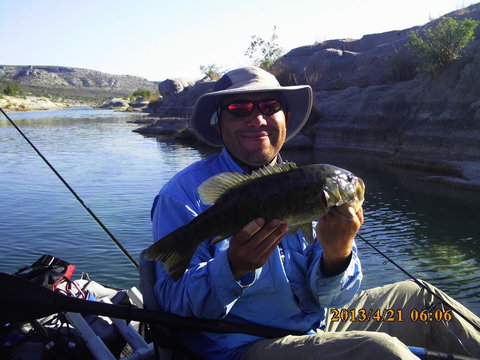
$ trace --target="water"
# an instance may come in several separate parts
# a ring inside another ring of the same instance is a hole
[[[151,243],[149,211],[153,199],[160,188],[172,175],[189,164],[212,153],[212,149],[195,147],[191,144],[160,141],[131,132],[137,125],[126,122],[142,116],[137,114],[118,113],[107,110],[74,109],[9,114],[17,124],[92,210],[134,257]],[[331,163],[352,170],[366,182],[365,223],[361,231],[362,236],[416,277],[427,280],[445,291],[480,315],[480,237],[479,194],[460,191],[420,181],[421,173],[391,167],[381,158],[337,152],[284,152],[284,157],[300,164],[319,162]],[[120,287],[138,286],[138,277],[136,269],[5,118],[0,120],[0,271],[10,273],[35,261],[41,254],[51,254],[76,265],[75,276],[87,271],[96,281]],[[362,287],[367,288],[409,278],[359,239],[358,244],[365,276]]]

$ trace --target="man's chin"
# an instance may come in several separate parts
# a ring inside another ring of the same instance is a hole
[[[276,157],[277,153],[273,151],[267,151],[259,153],[257,150],[255,153],[247,157],[249,162],[245,162],[249,165],[253,167],[261,167],[270,164]]]

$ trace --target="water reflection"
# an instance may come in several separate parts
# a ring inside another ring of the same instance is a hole
[[[136,256],[151,243],[149,211],[153,198],[161,187],[177,172],[191,163],[219,151],[193,142],[161,141],[131,132],[136,126],[126,121],[141,116],[101,110],[66,111],[10,114],[35,144],[126,248]],[[480,314],[480,224],[478,212],[479,194],[464,192],[421,181],[422,173],[391,167],[386,159],[346,152],[318,151],[283,151],[283,158],[300,163],[329,163],[349,169],[362,178],[366,183],[365,224],[361,231],[362,235],[413,275],[433,283]],[[11,272],[34,261],[41,254],[50,253],[76,264],[79,273],[86,270],[97,280],[119,286],[135,286],[139,276],[132,266],[74,199],[6,120],[0,120],[0,143],[2,147],[2,160],[0,164],[0,210],[2,214],[0,225],[0,271]],[[408,278],[359,238],[358,243],[365,274],[364,289]]]

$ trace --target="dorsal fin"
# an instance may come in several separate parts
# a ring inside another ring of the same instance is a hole
[[[210,205],[214,204],[221,195],[234,186],[251,179],[274,174],[285,172],[299,167],[293,162],[282,162],[281,164],[271,165],[260,168],[248,175],[236,172],[227,172],[221,173],[210,178],[203,182],[198,188],[201,201],[205,204]]]
[[[198,191],[200,196],[201,201],[205,204],[209,205],[214,204],[219,197],[228,190],[234,186],[239,184],[252,178],[250,175],[248,175],[236,172],[225,172],[214,176],[206,180],[198,187]]]
[[[298,166],[293,162],[282,162],[282,163],[274,165],[270,165],[262,167],[257,170],[252,172],[252,177],[256,178],[259,177],[275,174],[290,171],[290,170],[298,168]]]

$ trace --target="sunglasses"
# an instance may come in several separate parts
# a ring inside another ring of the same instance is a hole
[[[255,108],[258,108],[261,114],[268,116],[271,116],[280,111],[284,109],[284,107],[280,101],[276,99],[270,98],[255,101],[251,100],[238,100],[221,107],[222,110],[226,110],[235,116],[240,117],[245,117],[249,115],[253,112]]]

